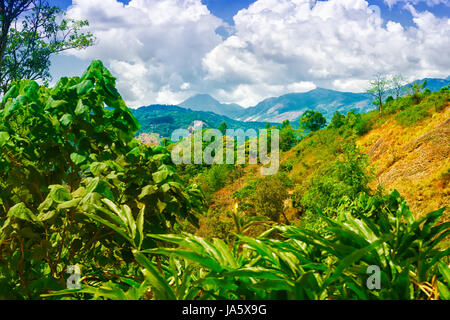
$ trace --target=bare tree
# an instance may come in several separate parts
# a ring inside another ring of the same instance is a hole
[[[406,81],[406,80],[403,75],[399,74],[395,74],[397,75],[392,76],[391,81],[391,88],[395,94],[397,100],[400,96],[401,96],[405,89]]]
[[[370,82],[370,86],[367,92],[373,96],[374,100],[374,104],[378,106],[380,114],[381,115],[382,114],[384,97],[386,93],[386,91],[388,91],[390,87],[390,82],[386,75],[382,74],[378,74],[374,77],[376,78]]]

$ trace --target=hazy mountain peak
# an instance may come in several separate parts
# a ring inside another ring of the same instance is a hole
[[[195,111],[210,111],[220,115],[224,115],[233,118],[243,110],[243,108],[236,104],[223,104],[208,94],[196,94],[178,105],[184,108],[188,108]]]

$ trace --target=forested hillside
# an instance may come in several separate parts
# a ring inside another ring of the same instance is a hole
[[[225,122],[228,129],[241,129],[245,130],[249,129],[253,129],[257,130],[265,127],[265,123],[261,122],[245,122],[234,120],[228,117],[211,112],[201,111],[196,111],[171,105],[150,105],[152,106],[143,107],[136,109],[131,109],[132,114],[137,118],[141,125],[139,133],[156,133],[163,137],[170,138],[173,132],[177,129],[186,129],[193,125],[194,121],[200,121],[204,123],[205,128],[218,128],[221,124]]]

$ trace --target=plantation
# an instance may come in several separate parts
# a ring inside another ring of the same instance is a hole
[[[388,191],[371,186],[377,174],[361,143],[361,137],[394,117],[404,128],[449,109],[449,90],[390,101],[382,118],[375,112],[361,115],[350,111],[346,116],[336,113],[328,127],[321,129],[324,120],[319,117],[310,133],[298,132],[287,123],[283,124],[280,145],[284,145],[280,174],[268,177],[258,176],[258,165],[174,165],[169,154],[173,146],[146,146],[134,137],[141,127],[116,89],[115,79],[100,61],[94,61],[82,77],[62,78],[52,89],[27,79],[15,82],[3,97],[0,112],[0,299],[249,299],[450,299],[449,237],[450,227],[444,206],[419,215],[412,211],[398,191]],[[81,269],[80,287],[68,288],[73,271],[74,265]],[[369,279],[373,266],[379,269],[380,287]],[[448,169],[438,178],[448,182]]]

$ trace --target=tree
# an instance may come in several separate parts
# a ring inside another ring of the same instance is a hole
[[[223,122],[219,125],[218,130],[224,135],[225,135],[228,127],[227,126],[226,122]]]
[[[345,123],[345,121],[346,117],[338,111],[336,111],[333,116],[331,121],[328,127],[331,128],[337,128],[335,129],[342,127]]]
[[[300,127],[306,130],[312,131],[316,131],[320,129],[325,127],[327,119],[319,112],[313,111],[314,110],[309,110],[304,113],[303,114],[300,119]]]
[[[412,96],[412,97],[414,104],[418,104],[421,100],[422,98],[422,94],[425,89],[427,85],[427,81],[425,80],[421,83],[420,83],[417,81],[411,84],[409,89]]]
[[[284,120],[280,127],[280,149],[283,151],[287,151],[289,150],[296,144],[297,140],[294,129],[292,127],[289,121],[290,120]]]
[[[4,97],[0,112],[0,296],[35,299],[50,289],[66,289],[64,280],[68,266],[78,264],[107,281],[98,268],[111,270],[118,261],[129,263],[132,259],[132,249],[139,249],[141,245],[152,246],[143,236],[148,233],[161,233],[175,228],[179,221],[190,220],[195,226],[203,201],[202,193],[198,186],[186,186],[177,174],[167,149],[159,146],[148,147],[134,138],[140,126],[115,87],[115,79],[100,61],[94,61],[82,77],[62,78],[52,89],[31,80],[22,80],[15,83]]]
[[[392,91],[394,92],[396,99],[398,99],[402,94],[404,90],[406,83],[404,76],[400,74],[397,74],[392,77],[390,82]]]
[[[51,5],[45,0],[1,0],[0,5],[0,21],[1,25],[0,44],[0,94],[5,94],[12,82],[22,79],[39,80],[50,80],[49,68],[51,55],[70,49],[82,49],[93,45],[95,39],[91,33],[81,31],[84,27],[88,26],[88,21],[82,21],[70,19],[60,19],[65,13],[59,8]]]
[[[384,97],[386,93],[387,90],[389,90],[389,82],[390,82],[386,76],[382,74],[377,74],[374,80],[370,82],[370,86],[367,92],[373,96],[374,100],[374,104],[378,106],[380,114],[381,115],[382,114]]]

